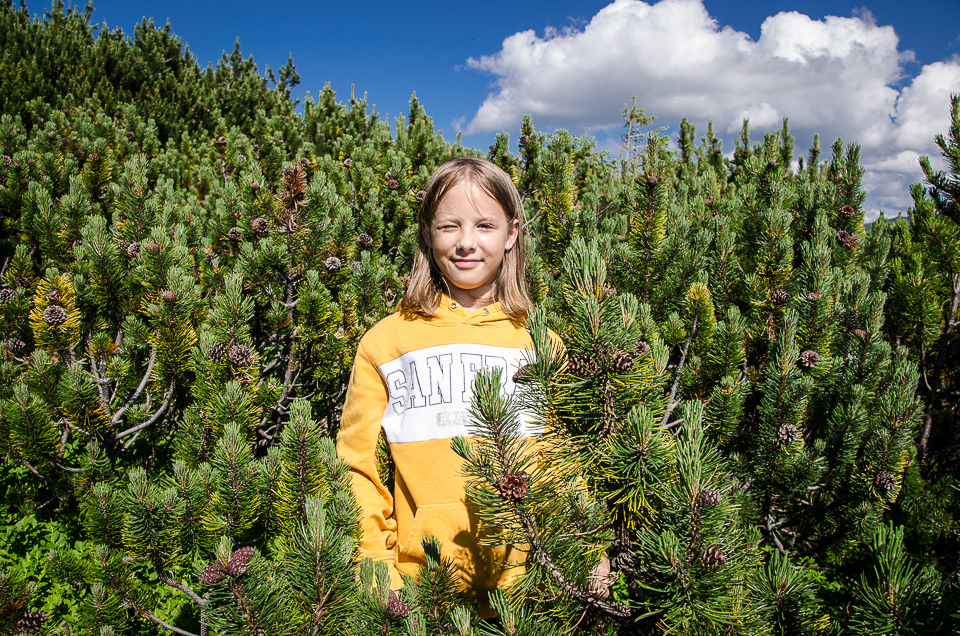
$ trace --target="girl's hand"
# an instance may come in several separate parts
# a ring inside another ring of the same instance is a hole
[[[608,557],[602,554],[599,564],[593,570],[589,578],[590,584],[590,591],[602,598],[607,598],[609,595],[609,591],[615,577],[611,577],[611,566]]]

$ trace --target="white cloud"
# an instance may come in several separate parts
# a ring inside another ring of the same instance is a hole
[[[465,126],[466,134],[515,129],[524,114],[530,113],[539,129],[565,127],[578,134],[587,128],[614,134],[621,128],[620,108],[635,94],[638,104],[664,124],[675,126],[685,116],[704,133],[708,119],[731,141],[747,116],[756,140],[765,129],[778,128],[787,115],[800,152],[811,145],[813,134],[819,132],[825,149],[838,137],[860,143],[870,198],[866,206],[874,217],[879,209],[898,211],[910,204],[906,185],[921,178],[915,159],[920,154],[937,155],[933,135],[947,130],[950,91],[960,92],[960,59],[925,65],[914,79],[905,76],[904,65],[913,59],[912,51],[898,51],[898,37],[891,26],[878,26],[866,10],[849,19],[829,16],[819,22],[797,12],[782,12],[763,21],[759,40],[719,24],[707,12],[701,0],[661,0],[654,5],[635,0],[617,0],[597,13],[582,29],[550,30],[540,37],[530,30],[509,36],[496,54],[466,61],[470,68],[496,76],[496,87]]]

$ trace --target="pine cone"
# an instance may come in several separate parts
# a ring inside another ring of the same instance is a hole
[[[124,134],[128,140],[134,140],[135,138],[135,133],[132,131],[128,131]]]
[[[61,296],[60,290],[56,288],[50,288],[45,296],[48,300],[53,301],[59,300]]]
[[[653,185],[657,185],[660,181],[660,180],[657,176],[653,175],[648,175],[646,179],[647,184],[653,186]]]
[[[306,204],[305,195],[307,184],[306,173],[300,165],[289,166],[283,170],[282,184],[284,189],[277,197],[288,209]]]
[[[12,338],[5,339],[2,344],[3,348],[13,354],[18,354],[22,352],[26,349],[26,343],[16,338],[10,337]]]
[[[226,574],[232,577],[240,576],[244,574],[250,561],[255,557],[255,548],[247,546],[239,549],[233,552],[224,570]]]
[[[519,146],[524,147],[530,142],[531,138],[531,136],[527,134],[524,134],[519,137],[518,144]]]
[[[852,218],[856,214],[856,210],[853,206],[847,205],[843,205],[839,211],[841,215],[847,218]]]
[[[391,590],[389,594],[388,606],[386,612],[389,619],[394,620],[407,617],[411,611],[411,606],[407,603],[401,600],[399,596],[396,592]]]
[[[512,378],[515,383],[523,383],[529,381],[532,377],[532,365],[528,364],[524,364],[515,372]]]
[[[808,301],[813,302],[817,302],[820,298],[820,294],[812,291],[807,293],[806,297]]]
[[[348,157],[343,160],[343,165],[348,168],[352,165],[352,159]]]
[[[727,557],[721,549],[715,545],[711,545],[705,550],[700,559],[700,560],[707,568],[713,568],[723,564],[727,561]]]
[[[889,492],[895,489],[897,485],[897,480],[895,476],[888,471],[881,471],[875,476],[874,484],[878,491]]]
[[[219,136],[216,140],[218,144],[226,144],[228,140],[225,136]]]
[[[246,345],[238,344],[234,344],[230,349],[227,355],[229,362],[236,366],[241,367],[250,365],[253,359],[251,350]]]
[[[142,245],[142,248],[149,252],[153,254],[158,254],[160,251],[160,245],[154,242],[147,242]]]
[[[215,344],[210,348],[209,353],[209,358],[216,362],[221,362],[224,358],[227,352],[227,343],[220,342]]]
[[[237,227],[232,227],[227,233],[227,238],[232,241],[236,242],[240,242],[243,238],[242,231]]]
[[[298,160],[298,162],[300,166],[306,170],[310,165],[310,159],[304,157]]]
[[[373,238],[369,234],[364,232],[358,236],[358,241],[362,247],[370,247],[373,243]]]
[[[8,304],[12,302],[15,297],[15,292],[13,289],[5,288],[0,291],[0,304]]]
[[[19,276],[14,278],[14,282],[16,287],[23,288],[29,288],[31,285],[31,278],[24,276]]]
[[[862,329],[855,329],[853,333],[859,338],[862,339],[866,339],[867,336],[866,332]]]
[[[696,506],[700,508],[708,508],[717,506],[721,501],[721,496],[719,492],[713,489],[707,488],[699,493],[696,503]]]
[[[634,352],[635,356],[639,357],[644,355],[650,351],[650,345],[645,341],[638,341],[634,347]]]
[[[573,353],[568,356],[568,372],[576,377],[585,378],[589,377],[593,374],[594,366],[591,359],[588,355],[580,353]]]
[[[771,301],[776,305],[783,305],[789,302],[790,298],[790,294],[782,289],[775,289],[770,294]]]
[[[417,201],[421,201],[422,202],[425,198],[426,194],[425,190],[418,190],[415,196]]]
[[[250,186],[253,191],[257,191],[262,187],[262,183],[263,182],[254,180],[250,182]]]
[[[498,483],[497,488],[500,494],[504,499],[516,502],[522,501],[526,497],[528,489],[528,476],[524,473],[511,473],[503,476]]]
[[[126,250],[127,255],[131,258],[135,258],[139,255],[141,244],[138,242],[132,242],[127,245]]]
[[[848,249],[853,249],[860,245],[859,237],[845,230],[841,230],[836,233],[836,241],[842,246]]]
[[[338,257],[334,256],[329,256],[325,261],[325,265],[329,272],[333,272],[338,271],[341,267],[341,261]]]
[[[224,572],[217,563],[213,563],[205,568],[199,577],[200,583],[208,585],[218,583],[223,579],[225,574]]]
[[[619,349],[611,353],[609,361],[610,370],[614,373],[621,374],[628,373],[633,370],[634,365],[633,358],[623,350]]]
[[[263,218],[259,217],[254,219],[251,223],[252,228],[256,233],[263,234],[269,232],[269,223]]]
[[[58,326],[67,321],[67,313],[60,305],[51,304],[44,309],[43,314],[43,320],[48,324],[54,326]]]
[[[165,302],[172,303],[177,301],[178,297],[178,293],[174,290],[165,290],[161,295],[161,299]]]
[[[386,184],[387,188],[391,190],[395,190],[398,189],[399,185],[399,181],[396,179],[392,179],[392,178],[388,180],[387,180]]]
[[[791,423],[786,423],[781,425],[777,432],[777,438],[780,443],[785,446],[792,444],[799,436],[799,431],[795,424]]]
[[[801,370],[808,371],[812,369],[818,365],[820,361],[820,357],[819,353],[813,350],[805,350],[800,355],[800,357],[797,363]]]
[[[37,634],[42,631],[47,620],[47,615],[42,611],[29,611],[21,614],[17,623],[13,630],[13,634]]]

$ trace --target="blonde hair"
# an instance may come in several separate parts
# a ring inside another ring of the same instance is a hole
[[[434,259],[430,244],[430,226],[443,197],[457,184],[467,181],[477,186],[500,205],[509,223],[516,221],[520,224],[520,230],[513,247],[505,252],[494,287],[494,301],[499,303],[506,314],[517,319],[525,317],[532,304],[525,288],[525,254],[522,227],[522,203],[516,189],[508,174],[491,162],[481,158],[461,157],[445,163],[436,170],[428,183],[418,216],[418,250],[411,274],[409,286],[401,302],[401,308],[426,316],[433,316],[440,302],[442,293],[448,289],[448,284]]]

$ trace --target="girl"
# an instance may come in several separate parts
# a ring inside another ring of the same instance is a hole
[[[469,435],[469,415],[475,374],[483,368],[502,367],[505,393],[514,393],[513,375],[529,356],[533,345],[523,323],[531,304],[524,287],[524,259],[520,220],[522,206],[516,189],[507,174],[487,160],[460,157],[441,166],[431,178],[419,213],[419,251],[400,311],[379,322],[361,339],[347,393],[336,450],[351,468],[354,489],[362,512],[361,556],[387,563],[394,591],[403,585],[401,574],[413,575],[425,561],[421,540],[430,534],[440,541],[441,555],[457,562],[464,591],[485,604],[487,593],[505,582],[517,569],[502,570],[498,564],[523,562],[524,553],[510,547],[496,548],[480,545],[477,516],[465,496],[461,458],[450,449],[451,437]],[[385,433],[396,467],[394,494],[377,478],[376,449],[381,428]]]

